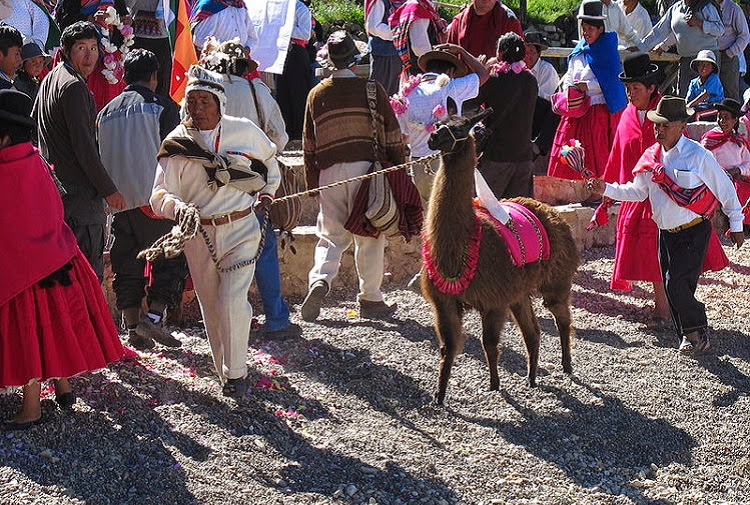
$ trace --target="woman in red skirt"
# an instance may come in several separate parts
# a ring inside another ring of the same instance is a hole
[[[593,172],[595,177],[602,177],[614,138],[621,113],[627,103],[625,89],[618,76],[622,70],[617,44],[617,33],[605,31],[601,2],[597,0],[587,0],[582,3],[578,18],[581,22],[583,36],[568,58],[568,70],[563,79],[563,93],[570,93],[569,88],[577,88],[573,91],[585,93],[588,109],[582,117],[574,117],[569,114],[563,115],[557,129],[549,158],[548,175],[571,180],[579,180],[583,177],[559,158],[563,146],[573,139],[579,140],[586,151],[586,167]]]
[[[12,90],[2,90],[0,94],[0,247],[4,254],[0,255],[0,388],[23,387],[23,402],[21,410],[2,426],[6,429],[25,429],[41,421],[40,381],[55,379],[56,400],[62,408],[70,408],[76,399],[67,381],[68,377],[103,368],[122,357],[123,349],[96,276],[77,246],[75,236],[64,222],[62,201],[47,167],[30,141],[32,132],[36,125],[30,115],[32,104],[28,95]]]
[[[639,53],[625,59],[620,79],[625,83],[629,103],[622,113],[610,155],[602,178],[609,183],[626,184],[634,179],[632,170],[646,149],[656,143],[654,125],[646,116],[646,111],[655,109],[662,95],[656,90],[662,78],[659,68],[651,62],[647,54]],[[616,290],[631,290],[633,281],[652,282],[654,294],[654,306],[649,325],[658,329],[671,324],[671,316],[662,278],[658,257],[658,228],[653,220],[650,202],[647,198],[644,202],[621,202],[616,229],[615,263],[610,286]],[[716,234],[712,232],[702,270],[720,270],[729,263]]]

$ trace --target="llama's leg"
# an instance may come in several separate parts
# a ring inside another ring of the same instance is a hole
[[[499,390],[499,385],[498,369],[499,349],[498,347],[500,335],[502,331],[507,314],[507,310],[504,308],[482,312],[481,316],[482,320],[482,341],[487,364],[489,369],[490,377],[490,390]]]
[[[511,305],[511,310],[524,339],[527,352],[527,382],[530,387],[535,387],[537,374],[540,343],[540,331],[537,319],[534,313],[530,297],[527,296],[516,304]]]
[[[435,308],[435,326],[440,344],[440,350],[441,358],[438,379],[438,389],[435,396],[435,400],[438,405],[442,405],[445,397],[451,370],[455,357],[460,352],[463,337],[461,326],[461,320],[459,304],[454,300],[450,299],[446,301],[433,301]]]
[[[554,316],[560,337],[562,352],[562,361],[564,373],[572,374],[571,341],[571,327],[570,298],[570,283],[567,287],[561,288],[555,291],[543,291],[542,294],[544,300],[544,304]]]

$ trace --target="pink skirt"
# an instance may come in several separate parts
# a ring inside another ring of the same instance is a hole
[[[585,166],[594,173],[595,177],[601,177],[604,172],[622,111],[610,115],[605,104],[597,104],[591,106],[587,113],[581,118],[562,117],[557,129],[550,155],[547,175],[570,180],[582,180],[581,174],[569,167],[564,161],[560,160],[560,154],[563,146],[573,139],[579,140],[585,149]]]
[[[42,288],[36,283],[19,294],[0,307],[0,388],[25,385],[34,379],[45,380],[52,378],[69,377],[106,367],[109,363],[119,360],[124,351],[97,278],[80,249],[72,261],[73,268],[69,272],[72,284],[68,286],[57,284],[49,288]]]
[[[652,218],[652,211],[649,199],[642,202],[622,202],[619,213],[616,228],[615,263],[611,281],[611,288],[617,290],[628,290],[632,289],[631,281],[642,281],[656,283],[662,283],[662,278],[658,255],[658,229]],[[712,271],[718,271],[726,267],[730,263],[716,234],[714,230],[710,235],[706,254],[701,272]]]

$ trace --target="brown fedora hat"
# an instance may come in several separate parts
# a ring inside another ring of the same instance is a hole
[[[246,48],[236,39],[234,40],[226,41],[220,44],[218,48],[218,51],[229,55],[230,59],[237,61],[241,61],[247,64],[248,68],[248,73],[252,73],[258,68],[258,64],[256,61],[249,57]]]
[[[654,123],[664,123],[676,121],[686,121],[693,117],[694,109],[686,107],[686,102],[683,98],[672,96],[664,96],[659,102],[655,110],[651,110],[647,112],[647,118]]]
[[[465,63],[462,61],[454,54],[444,50],[431,50],[420,56],[418,60],[418,65],[423,72],[426,72],[427,63],[433,60],[442,60],[451,63],[455,68],[454,77],[460,77],[464,76],[468,73],[468,69]]]

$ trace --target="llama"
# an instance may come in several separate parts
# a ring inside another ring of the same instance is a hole
[[[532,306],[531,295],[538,292],[555,318],[561,341],[563,370],[572,374],[570,295],[572,280],[579,263],[579,255],[569,227],[552,207],[528,198],[514,198],[513,201],[521,204],[539,218],[549,238],[550,256],[548,260],[534,262],[518,267],[513,264],[505,242],[485,216],[481,220],[481,238],[475,275],[464,291],[451,295],[438,289],[424,267],[421,276],[422,294],[432,304],[441,357],[435,399],[438,405],[443,403],[453,362],[463,345],[462,316],[466,306],[478,309],[482,320],[482,342],[490,376],[490,390],[499,390],[498,352],[499,337],[510,309],[523,336],[527,352],[527,383],[531,388],[536,385],[540,340],[540,329]],[[472,235],[478,231],[473,203],[475,156],[475,142],[469,132],[474,120],[462,118],[454,118],[431,135],[430,148],[443,151],[440,167],[435,177],[426,220],[424,237],[432,262],[443,279],[460,277],[470,259],[467,255]]]

